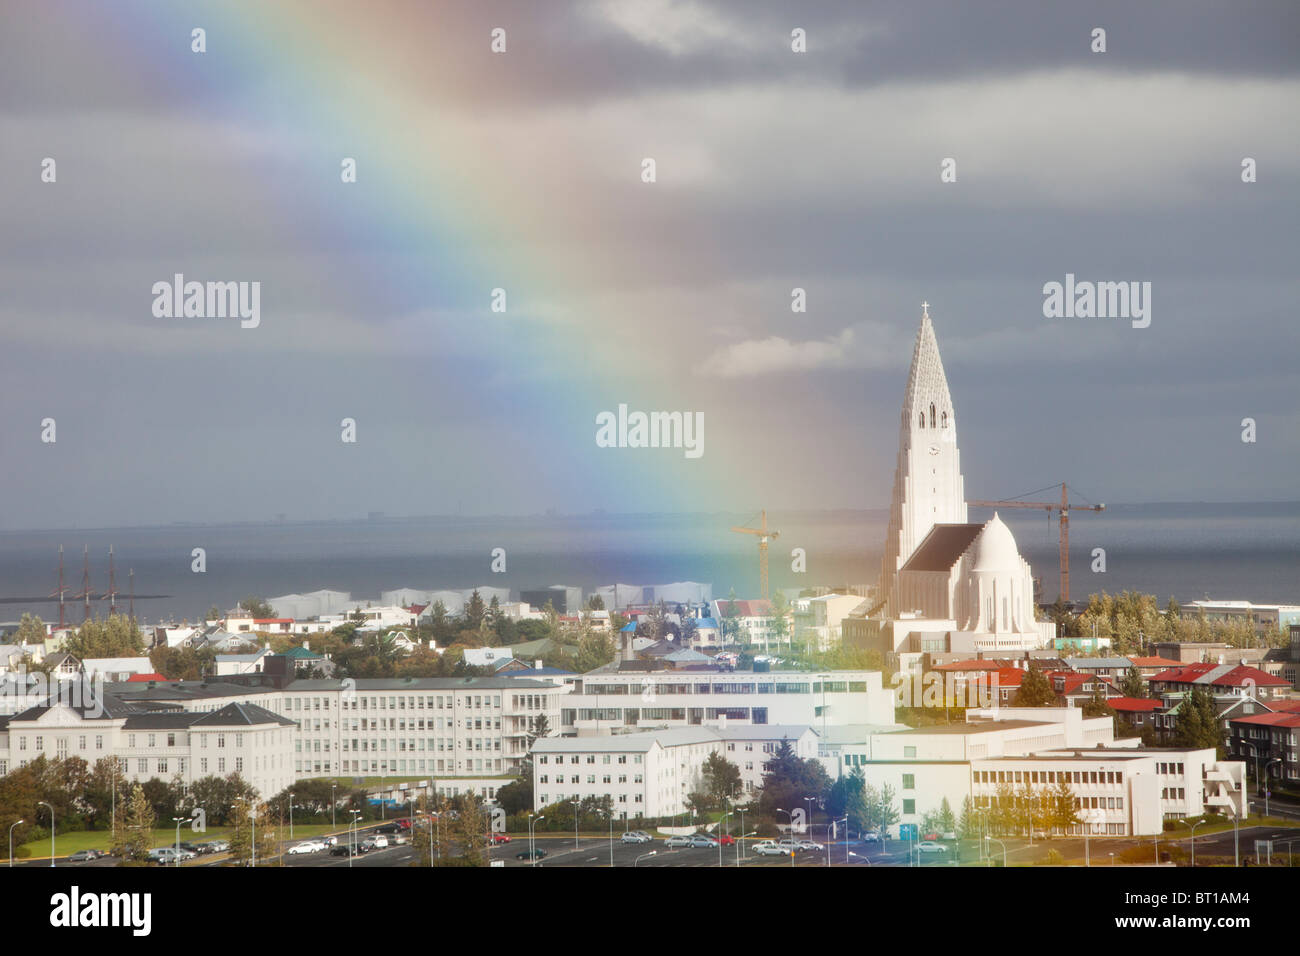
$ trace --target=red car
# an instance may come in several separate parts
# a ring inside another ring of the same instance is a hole
[[[719,843],[723,846],[735,845],[736,841],[735,837],[726,834],[717,836]]]
[[[402,818],[394,821],[400,830],[407,831],[411,829],[412,824],[410,818]]]
[[[507,843],[511,841],[511,837],[507,834],[497,833],[491,834],[491,842],[495,845]]]

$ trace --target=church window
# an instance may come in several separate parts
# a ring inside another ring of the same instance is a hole
[[[922,411],[919,417],[919,427],[924,429],[925,425],[925,418],[924,411]]]
[[[936,412],[935,405],[931,402],[930,411],[930,427],[934,428],[936,424]]]
[[[946,429],[948,424],[948,412],[944,411],[941,416],[941,423],[942,427]]]

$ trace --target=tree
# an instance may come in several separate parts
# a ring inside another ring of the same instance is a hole
[[[587,627],[580,638],[575,663],[577,671],[584,673],[609,663],[614,659],[615,653],[613,641],[607,633],[599,632]]]
[[[27,613],[23,613],[19,626],[13,636],[12,643],[16,645],[31,644],[41,644],[47,639],[47,628],[41,618]]]
[[[820,761],[815,758],[801,758],[795,753],[788,740],[783,739],[767,763],[757,804],[760,813],[773,821],[779,817],[778,810],[789,812],[796,808],[804,808],[804,798],[809,796],[824,797],[830,788],[830,780]]]
[[[212,605],[206,613],[204,617],[204,621],[219,621],[222,617],[222,612],[216,605]]]
[[[153,833],[156,817],[142,786],[137,783],[132,788],[124,809],[119,811],[116,828],[112,837],[112,854],[125,862],[146,860],[153,841]]]
[[[590,611],[599,610],[605,610],[605,605],[602,597],[598,594],[594,594],[589,597],[585,607]]]
[[[1123,696],[1134,698],[1142,698],[1146,696],[1147,688],[1142,676],[1136,666],[1131,666],[1121,680],[1119,688]]]
[[[1204,687],[1197,687],[1181,701],[1175,721],[1174,732],[1174,744],[1179,747],[1196,748],[1220,748],[1222,741],[1213,696]]]
[[[1094,688],[1093,697],[1082,706],[1084,718],[1107,717],[1115,718],[1116,714],[1115,710],[1109,705],[1099,686]]]
[[[981,822],[973,807],[971,798],[968,794],[963,800],[962,808],[957,825],[957,833],[962,840],[978,839],[982,837]]]
[[[142,633],[133,621],[122,615],[113,614],[104,619],[93,618],[87,621],[73,634],[65,640],[64,651],[79,659],[144,656],[144,643]]]
[[[698,630],[698,624],[697,619],[688,612],[682,614],[681,621],[680,642],[682,647],[690,647],[694,644]]]
[[[888,784],[884,784],[878,789],[870,785],[865,786],[863,797],[865,818],[860,829],[877,828],[883,831],[898,822],[900,816],[894,789]]]
[[[705,759],[702,770],[702,780],[704,791],[709,801],[708,809],[722,808],[725,799],[732,797],[741,785],[741,773],[739,767],[725,758],[721,753],[713,752]]]
[[[1068,832],[1069,828],[1081,822],[1077,809],[1077,801],[1063,774],[1058,774],[1056,787],[1049,795],[1049,820],[1052,827],[1063,832]]]
[[[241,866],[247,861],[256,862],[254,858],[271,859],[278,851],[278,837],[266,804],[260,802],[255,796],[242,795],[235,800],[231,811],[230,822],[233,829],[229,839],[231,858]]]
[[[778,646],[791,639],[790,606],[785,594],[778,589],[770,601],[771,607],[771,630]]]
[[[652,605],[644,618],[645,636],[653,640],[659,640],[664,636],[666,628],[666,606],[662,600],[656,604]]]
[[[1017,706],[1035,707],[1044,706],[1050,706],[1056,704],[1056,693],[1050,681],[1037,667],[1031,667],[1023,676],[1016,697]]]
[[[240,603],[239,608],[251,617],[263,619],[276,617],[274,610],[265,599],[257,596],[250,596],[244,598]]]
[[[729,593],[728,601],[722,611],[722,618],[720,625],[723,644],[737,643],[739,639],[738,609],[736,605],[736,593],[733,587]]]

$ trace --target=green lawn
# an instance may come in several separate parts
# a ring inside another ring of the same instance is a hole
[[[55,835],[55,857],[63,857],[80,850],[87,849],[109,850],[110,834],[107,830],[77,831]],[[181,826],[180,842],[207,842],[219,839],[229,839],[232,832],[231,827],[210,827],[203,833],[194,833],[186,826]],[[293,836],[294,842],[307,838],[345,832],[341,820],[339,829],[328,824],[300,824],[295,821]],[[15,847],[15,859],[49,859],[50,843],[47,837]],[[151,847],[174,846],[176,838],[176,829],[172,827],[155,829]],[[289,828],[286,823],[280,835],[287,843],[289,839]],[[0,847],[0,852],[8,853],[6,847]]]

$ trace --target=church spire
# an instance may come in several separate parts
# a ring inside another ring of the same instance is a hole
[[[954,425],[952,402],[932,323],[928,311],[928,303],[922,303],[923,313],[915,342],[901,421],[906,431],[908,427],[944,430]]]
[[[880,597],[886,601],[886,615],[891,617],[905,608],[897,608],[896,574],[936,524],[966,523],[967,513],[956,436],[953,405],[927,303],[923,301],[921,321],[915,341],[902,410],[898,458],[882,568]]]

